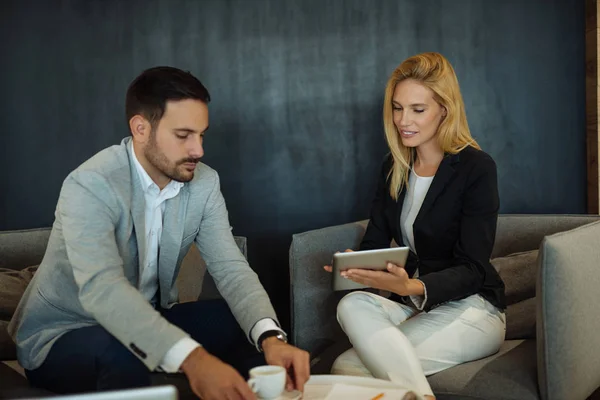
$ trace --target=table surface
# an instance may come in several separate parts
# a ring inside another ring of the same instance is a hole
[[[306,384],[304,393],[303,400],[321,400],[325,399],[335,384],[338,383],[371,388],[384,389],[404,389],[402,388],[392,382],[374,378],[338,375],[313,375]],[[289,399],[290,397],[283,397],[283,399]]]

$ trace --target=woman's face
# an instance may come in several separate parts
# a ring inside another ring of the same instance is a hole
[[[433,91],[415,80],[409,79],[405,79],[398,83],[395,88],[392,100],[393,120],[404,146],[415,148],[431,142],[435,138],[440,124],[443,118],[446,114],[446,109],[435,101]]]

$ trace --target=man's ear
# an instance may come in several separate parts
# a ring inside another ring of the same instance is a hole
[[[129,125],[132,136],[135,141],[141,143],[146,143],[150,136],[152,128],[150,123],[147,119],[140,115],[134,115],[129,121]]]

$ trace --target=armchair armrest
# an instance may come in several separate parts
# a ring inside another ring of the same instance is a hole
[[[541,244],[536,292],[537,298],[537,339],[538,379],[542,400],[564,399],[584,399],[591,395],[600,385],[600,358],[597,353],[600,346],[600,321],[597,317],[600,300],[600,222],[595,222],[572,230],[555,234],[544,239]]]
[[[313,357],[338,339],[343,338],[343,334],[336,320],[336,309],[340,294],[332,290],[331,283],[331,275],[323,270],[323,266],[331,262],[333,254],[337,251],[342,251],[348,248],[357,249],[366,229],[367,221],[361,221],[306,232],[293,235],[289,254],[291,309],[291,338],[295,345],[310,352]]]

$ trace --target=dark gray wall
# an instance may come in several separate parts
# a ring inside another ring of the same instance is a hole
[[[251,262],[284,315],[287,310],[287,251],[292,233],[367,217],[376,171],[386,150],[381,127],[382,95],[388,75],[404,58],[422,51],[440,51],[451,60],[460,79],[472,131],[478,142],[497,160],[503,213],[585,213],[584,2],[539,0],[519,1],[300,0],[162,1],[45,1],[3,0],[0,6],[1,61],[0,66],[0,230],[50,226],[62,179],[81,162],[128,134],[124,121],[124,93],[129,82],[145,68],[165,63],[192,71],[212,91],[211,128],[206,141],[205,162],[219,171],[235,234],[248,236]]]

